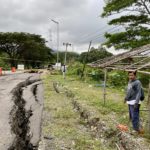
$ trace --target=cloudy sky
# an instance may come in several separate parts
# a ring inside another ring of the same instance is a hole
[[[38,34],[42,35],[48,41],[48,45],[54,49],[58,48],[57,47],[57,24],[56,24],[50,20],[53,19],[59,22],[60,36],[60,50],[64,50],[63,42],[69,42],[74,46],[69,48],[70,50],[78,52],[87,51],[89,42],[91,40],[93,40],[93,46],[97,46],[104,41],[103,33],[112,27],[107,26],[108,18],[105,19],[100,17],[104,6],[105,5],[104,0],[23,0],[0,0],[0,32],[26,32]]]

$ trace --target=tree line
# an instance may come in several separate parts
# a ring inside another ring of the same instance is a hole
[[[18,63],[22,63],[26,65],[28,67],[30,66],[34,68],[35,66],[39,66],[43,64],[45,62],[53,59],[52,50],[48,47],[46,45],[46,40],[39,35],[32,34],[28,33],[22,33],[24,32],[19,33],[17,32],[11,33],[9,32],[5,33],[1,32],[0,35],[0,51],[1,59],[4,59],[5,62],[10,64],[12,67],[16,67]]]
[[[16,67],[20,63],[24,64],[26,68],[33,68],[38,67],[38,68],[46,64],[46,65],[51,64],[56,62],[57,53],[50,48],[46,46],[46,40],[39,35],[20,32],[22,33],[17,32],[11,33],[9,32],[5,33],[1,32],[0,35],[0,67],[4,66],[5,68],[9,63],[10,67]],[[96,49],[92,47],[88,55],[88,58],[86,59],[86,63],[98,60],[112,55],[111,53],[107,52],[104,48],[100,48]],[[82,63],[86,56],[87,52],[82,52],[84,53],[79,54],[75,52],[67,52],[67,64],[75,62],[73,61],[78,61]],[[59,62],[64,63],[64,60],[65,52],[59,52]]]

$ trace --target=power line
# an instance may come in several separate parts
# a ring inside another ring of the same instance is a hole
[[[81,38],[86,38],[97,33],[97,32],[106,28],[106,25],[98,29],[93,32],[86,34],[80,37]]]
[[[102,35],[103,36],[105,32],[107,32],[110,31],[119,27],[120,27],[120,25],[118,25],[109,29],[104,31],[105,28],[106,28],[106,26],[104,26],[91,33],[91,34],[86,34],[80,37],[80,39],[75,41],[74,43],[76,43],[76,42],[83,42],[83,41],[90,40],[90,41],[93,40],[94,37],[96,36],[97,37]],[[102,32],[98,33],[99,35],[96,36],[95,34],[97,33],[97,31],[102,30]],[[124,15],[130,15],[131,14],[131,12],[128,13]],[[120,28],[121,29],[121,28],[124,29],[123,27]],[[92,36],[94,36],[93,39]],[[95,36],[94,36],[95,35]],[[83,38],[84,37],[84,38]]]
[[[105,34],[101,34],[99,35],[93,39],[92,38],[93,41],[103,36]],[[123,29],[122,27],[120,28],[110,32],[108,33],[112,33],[118,30]],[[115,29],[114,27],[113,29]],[[105,33],[106,33],[106,32],[105,31]]]
[[[87,40],[94,40],[95,38],[104,36],[105,33],[108,32],[111,33],[111,32],[108,31],[110,31],[116,29],[118,30],[118,29],[121,29],[122,28],[123,29],[123,28],[118,25],[118,26],[115,26],[115,27],[110,28],[110,29],[106,30],[98,34],[98,35],[96,35],[93,37],[92,36],[89,36],[86,38],[79,40],[78,42],[82,42]],[[114,31],[112,31],[113,33]],[[118,27],[119,27],[119,28]],[[118,29],[117,28],[118,28]]]
[[[98,35],[92,38],[89,36],[88,38],[84,39],[83,40],[81,39],[81,40],[79,40],[80,43],[82,41],[84,40],[85,42],[86,40],[92,41],[92,42],[99,39],[99,38],[103,37],[106,32],[111,31],[111,32],[108,33],[112,33],[116,31],[121,29],[125,29],[119,26],[120,25],[113,27],[103,32]],[[103,39],[103,42],[105,42],[105,39]],[[119,27],[119,28],[118,27]],[[117,28],[118,28],[118,29]],[[114,30],[115,29],[115,30]],[[112,31],[111,30],[112,30]]]

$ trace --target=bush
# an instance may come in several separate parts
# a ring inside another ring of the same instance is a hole
[[[9,63],[9,60],[5,59],[1,59],[3,58],[7,57],[6,58],[9,56],[3,53],[0,53],[0,67],[4,70],[9,70],[11,67]]]
[[[121,87],[125,87],[126,86],[128,81],[127,74],[126,72],[122,71],[111,71],[108,75],[108,83],[113,86]]]
[[[81,75],[83,67],[83,64],[79,63],[80,62],[76,62],[68,66],[67,70],[67,74],[70,75]]]
[[[84,74],[85,72],[86,76],[86,77],[90,77],[91,79],[95,81],[99,81],[104,79],[104,75],[103,71],[98,68],[92,68],[88,66],[86,66]],[[68,66],[67,73],[69,75],[75,75],[80,76],[82,73],[83,68],[83,64],[78,62],[75,62],[75,63]]]
[[[88,72],[89,72],[89,76],[95,81],[99,81],[104,80],[104,73],[101,69],[95,68],[90,68]]]
[[[138,73],[138,78],[141,82],[143,87],[146,88],[148,88],[149,83],[150,79],[150,75],[146,74],[144,74]]]
[[[0,67],[4,70],[9,70],[11,68],[9,64],[2,60],[0,60]]]
[[[123,71],[115,71],[117,70],[109,71],[108,69],[107,79],[107,83],[112,86],[119,87],[123,88],[127,86],[128,82],[128,73]],[[86,77],[90,77],[88,78],[95,81],[103,81],[104,79],[104,73],[102,69],[96,68],[92,68],[88,66],[86,66],[85,71]],[[67,73],[69,75],[71,75],[80,76],[82,72],[83,68],[83,64],[79,62],[76,62],[68,66]],[[141,82],[143,86],[143,87],[147,88],[149,83],[150,77],[149,75],[145,75],[145,74],[138,73],[138,76],[137,77]]]

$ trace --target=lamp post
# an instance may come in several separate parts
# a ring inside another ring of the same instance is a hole
[[[55,21],[56,20],[51,19],[51,21],[57,24],[57,65],[58,67],[59,57],[59,22]]]

